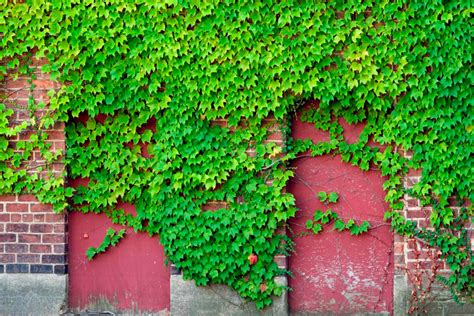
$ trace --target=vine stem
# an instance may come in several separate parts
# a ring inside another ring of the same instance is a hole
[[[269,165],[262,168],[262,170],[267,170],[271,168],[274,165],[284,160],[285,157],[278,159],[273,162]],[[311,158],[315,156],[309,155],[301,155],[296,157],[292,159],[294,160],[304,158]]]

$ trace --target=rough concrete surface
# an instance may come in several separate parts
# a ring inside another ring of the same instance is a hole
[[[402,275],[394,275],[394,289],[393,293],[394,297],[393,308],[393,316],[401,316],[406,315],[406,311],[408,310],[408,292],[406,276]]]
[[[125,308],[121,307],[116,298],[109,298],[105,296],[100,296],[98,297],[91,297],[88,304],[82,308],[72,308],[69,306],[68,312],[62,315],[67,316],[76,316],[78,315],[82,316],[111,315],[136,315],[159,316],[169,316],[169,311],[165,309],[160,311],[150,311],[142,310],[137,307]]]
[[[458,304],[452,301],[451,294],[445,289],[438,287],[434,287],[433,290],[434,295],[433,300],[428,301],[423,307],[423,312],[414,315],[447,316],[470,316],[474,315],[474,304]],[[394,305],[393,316],[406,316],[409,308],[410,287],[408,285],[406,276],[400,275],[396,275],[394,278]]]
[[[262,311],[258,311],[253,303],[245,303],[236,292],[225,286],[221,285],[216,285],[204,287],[196,287],[194,281],[187,281],[183,280],[182,275],[171,275],[171,315],[175,316],[188,315],[224,315],[228,316],[245,315],[288,315],[287,295],[286,291],[279,297],[274,297],[273,304]],[[278,277],[276,281],[282,285],[286,285],[286,277]]]
[[[41,274],[0,274],[0,315],[59,315],[66,309],[67,289],[67,275]]]

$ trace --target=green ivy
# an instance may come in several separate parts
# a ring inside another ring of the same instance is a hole
[[[471,252],[465,228],[473,214],[472,206],[453,211],[448,200],[455,196],[460,203],[473,200],[472,149],[474,144],[471,51],[473,10],[467,1],[378,1],[374,2],[346,1],[203,1],[196,4],[191,1],[31,1],[11,1],[0,7],[0,74],[29,72],[25,57],[33,55],[48,61],[41,69],[63,85],[51,98],[48,115],[35,130],[37,136],[20,146],[42,149],[47,157],[44,135],[40,130],[56,121],[66,122],[67,150],[65,159],[69,178],[89,178],[88,185],[65,189],[60,180],[26,173],[18,163],[29,157],[14,158],[19,154],[6,141],[20,130],[7,128],[12,111],[0,105],[0,193],[30,191],[59,210],[69,206],[71,210],[106,214],[115,222],[159,236],[167,257],[198,285],[217,283],[229,285],[260,308],[271,304],[271,296],[282,292],[273,279],[282,272],[273,260],[286,236],[276,235],[276,229],[295,214],[294,197],[283,190],[293,172],[282,167],[302,152],[309,150],[312,155],[340,154],[345,161],[366,170],[375,165],[388,179],[384,186],[392,209],[386,215],[396,233],[417,237],[440,249],[453,273],[447,281],[456,297],[473,291]],[[318,99],[320,104],[305,112],[303,119],[330,134],[330,141],[316,144],[288,139],[283,159],[275,160],[279,152],[275,144],[265,141],[272,128],[264,120],[273,114],[288,135],[290,118],[303,99]],[[409,194],[434,208],[430,218],[434,231],[418,227],[401,216],[403,194]],[[339,117],[350,123],[367,122],[358,142],[351,144],[345,142]],[[422,179],[409,190],[403,188],[402,179],[409,169],[422,169]],[[224,201],[228,207],[212,211],[202,210],[211,201]],[[128,214],[117,206],[123,202],[135,204],[136,215]],[[383,149],[368,146],[371,140],[387,146]],[[398,154],[400,149],[412,152],[411,159]],[[249,265],[249,254],[258,255],[258,262]],[[227,126],[211,123],[225,118]],[[61,159],[60,155],[48,157],[51,161]]]
[[[116,231],[113,229],[109,228],[106,233],[103,240],[100,245],[96,248],[97,247],[91,247],[87,249],[86,254],[89,260],[91,260],[97,255],[106,251],[109,247],[114,246],[125,236],[126,229],[121,229],[120,231]]]

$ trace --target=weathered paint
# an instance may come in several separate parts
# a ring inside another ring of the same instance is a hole
[[[102,306],[105,300],[115,311],[154,312],[170,309],[170,274],[169,267],[165,266],[165,258],[163,248],[159,243],[159,238],[150,238],[146,233],[136,233],[131,229],[127,229],[126,235],[116,247],[109,248],[106,254],[100,254],[89,262],[86,256],[86,250],[92,246],[97,247],[102,241],[108,228],[112,227],[117,230],[124,227],[111,224],[110,220],[104,215],[93,214],[71,213],[69,217],[69,307],[73,310],[94,310],[94,306]],[[129,205],[123,205],[126,211],[133,211],[133,207]]]
[[[308,312],[341,314],[365,312],[392,312],[393,272],[393,237],[388,225],[383,220],[383,214],[388,207],[384,201],[385,194],[382,187],[384,179],[378,171],[363,172],[359,168],[343,162],[339,156],[327,156],[312,158],[305,157],[297,159],[294,165],[296,174],[288,186],[288,190],[295,195],[298,211],[295,219],[290,220],[290,228],[295,234],[304,231],[306,220],[311,219],[316,208],[325,211],[329,208],[338,213],[341,218],[352,218],[360,222],[367,219],[373,227],[369,233],[359,236],[352,236],[347,232],[337,232],[332,230],[332,224],[325,227],[323,233],[296,238],[295,252],[289,259],[289,267],[293,274],[289,281],[289,285],[293,290],[289,292],[289,306],[292,313]],[[325,133],[315,130],[311,124],[303,123],[296,118],[293,123],[293,138],[310,138],[314,141],[327,141],[329,136]],[[323,205],[316,196],[319,191],[339,193],[339,202],[335,204]],[[345,138],[350,142],[356,141],[364,125],[348,126],[343,121]]]

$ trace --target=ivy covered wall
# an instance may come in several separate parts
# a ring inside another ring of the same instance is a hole
[[[32,54],[49,61],[41,69],[62,84],[60,90],[51,94],[47,115],[11,129],[8,101],[0,106],[0,193],[32,192],[43,202],[53,204],[56,210],[104,213],[114,221],[159,237],[170,260],[198,285],[225,283],[262,308],[271,303],[271,295],[278,295],[282,289],[274,283],[275,276],[284,273],[272,259],[288,250],[280,245],[287,237],[274,232],[296,213],[293,196],[283,191],[293,172],[284,166],[307,149],[312,155],[341,154],[344,160],[366,170],[374,166],[390,178],[384,185],[392,210],[385,215],[396,233],[417,238],[440,250],[452,273],[445,281],[457,300],[472,294],[472,254],[466,227],[472,214],[472,179],[473,118],[471,62],[472,10],[467,1],[433,2],[420,1],[334,2],[228,2],[208,1],[199,4],[173,1],[163,2],[115,0],[107,2],[85,1],[57,2],[13,1],[0,8],[0,44],[1,74],[36,76],[29,67]],[[284,126],[305,99],[318,99],[321,104],[305,113],[304,120],[331,134],[328,142],[293,141],[288,136],[284,149],[266,140],[268,132],[263,120],[272,114]],[[53,172],[55,162],[63,158],[70,178],[90,178],[88,184],[77,188],[65,187],[59,178],[27,173],[22,164],[36,149],[45,159],[44,173]],[[405,218],[402,211],[404,193],[421,200],[422,205],[431,205],[429,229]],[[49,151],[46,130],[58,121],[66,123],[66,156]],[[335,118],[342,117],[350,123],[367,122],[357,144],[348,144]],[[422,169],[420,181],[410,188],[404,188],[401,177],[411,169]],[[7,141],[28,127],[35,130],[28,141],[11,144]],[[224,201],[227,208],[203,212],[203,206],[212,201]],[[117,206],[122,202],[135,204],[137,216],[127,214]],[[386,145],[384,151],[367,147],[369,139]],[[33,112],[46,106],[32,100],[27,107]],[[210,124],[215,119],[227,119],[228,126]],[[413,153],[409,158],[399,155],[399,148]],[[453,197],[461,207],[454,211],[450,206]],[[76,121],[77,117],[87,117],[86,122]]]

